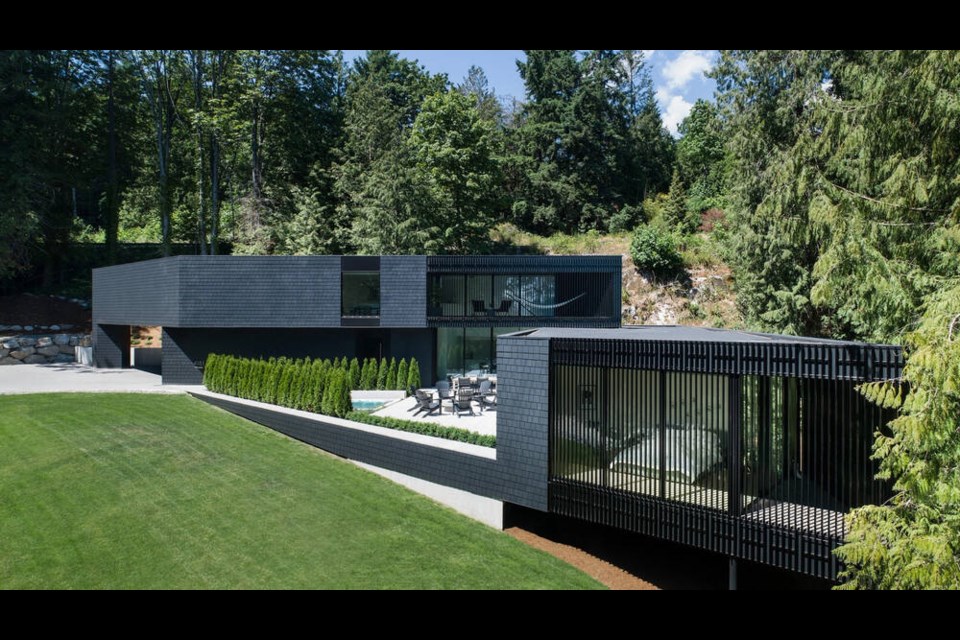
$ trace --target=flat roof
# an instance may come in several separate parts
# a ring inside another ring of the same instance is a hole
[[[555,338],[564,339],[633,340],[640,341],[676,341],[765,344],[794,344],[836,346],[874,346],[869,343],[797,336],[691,326],[671,325],[640,325],[638,326],[627,326],[617,329],[589,328],[543,328],[518,334],[518,337],[545,339]]]

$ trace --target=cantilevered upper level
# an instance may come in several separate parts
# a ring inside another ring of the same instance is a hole
[[[365,327],[403,328],[457,326],[566,326],[619,327],[621,268],[621,256],[178,256],[96,269],[93,273],[93,322],[106,325],[161,325],[168,327],[278,328]]]

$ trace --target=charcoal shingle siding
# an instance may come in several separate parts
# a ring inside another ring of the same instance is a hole
[[[384,256],[380,258],[381,279],[380,283],[381,299],[381,308],[380,327],[426,327],[426,266],[427,260],[425,256]]]
[[[179,258],[164,258],[93,270],[93,306],[92,311],[94,323],[121,325],[164,325],[177,326],[179,322],[180,297],[179,278],[180,273]]]
[[[202,354],[185,347],[192,341],[192,331],[188,330],[164,327],[162,334],[162,363],[161,368],[163,384],[174,384],[191,385],[202,384],[203,380],[202,367],[195,363],[204,363],[208,352]]]
[[[130,366],[130,327],[126,325],[116,325],[94,324],[92,336],[93,340],[95,366],[102,368],[124,368]]]
[[[549,341],[506,336],[497,340],[498,384],[497,432],[498,446],[498,470],[504,480],[505,493],[503,499],[516,504],[544,511],[548,509],[547,481],[548,477],[549,374]]]
[[[228,400],[206,396],[197,396],[202,400],[304,442],[341,456],[483,496],[500,499],[504,491],[504,479],[498,472],[498,461],[486,458],[332,424],[321,422]]]
[[[340,259],[336,256],[190,256],[180,258],[180,311],[179,326],[188,327],[340,327]]]

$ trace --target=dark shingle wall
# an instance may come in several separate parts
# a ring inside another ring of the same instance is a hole
[[[95,365],[101,368],[124,368],[130,366],[130,327],[126,325],[111,325],[93,324],[93,353]]]
[[[549,377],[549,340],[503,337],[497,340],[498,384],[497,434],[498,446],[498,471],[504,482],[504,500],[543,511],[548,510],[547,482],[548,476]]]
[[[340,456],[491,498],[501,499],[502,485],[497,469],[497,461],[464,453],[321,422],[223,399],[197,396],[200,399],[289,436]]]
[[[380,258],[381,280],[380,286],[381,294],[381,308],[380,327],[426,327],[426,256],[384,256]]]
[[[178,258],[166,258],[97,269],[93,270],[93,301],[92,311],[94,323],[122,325],[167,325],[176,326],[179,322],[179,275]]]
[[[179,326],[206,327],[340,327],[340,258],[335,256],[191,256],[180,258],[180,310]]]

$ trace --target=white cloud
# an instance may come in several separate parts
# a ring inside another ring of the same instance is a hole
[[[662,72],[668,88],[673,89],[681,88],[696,76],[711,70],[712,62],[709,52],[695,50],[684,50],[675,58],[663,64]]]
[[[641,50],[644,56],[645,60],[649,61],[651,57],[658,50]]]
[[[679,95],[670,95],[662,89],[657,89],[656,96],[662,111],[662,118],[664,125],[672,135],[677,136],[679,124],[686,118],[692,108],[693,104],[689,102]]]

